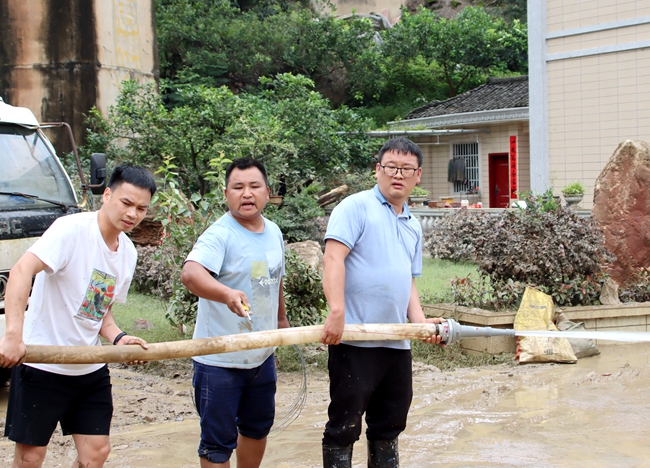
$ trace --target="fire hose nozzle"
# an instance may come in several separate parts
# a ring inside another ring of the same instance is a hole
[[[515,337],[515,329],[500,329],[489,327],[483,327],[462,325],[452,319],[447,319],[447,321],[436,325],[436,334],[441,336],[441,342],[450,345],[463,338],[476,337],[510,336]]]

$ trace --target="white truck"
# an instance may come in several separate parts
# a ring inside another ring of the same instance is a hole
[[[0,336],[5,333],[4,298],[9,271],[26,250],[33,244],[58,217],[81,211],[86,204],[88,189],[97,195],[102,193],[106,183],[106,156],[98,153],[91,155],[91,183],[86,185],[71,128],[63,122],[40,124],[29,109],[8,105],[0,97],[0,315]],[[67,130],[76,160],[83,200],[79,202],[72,183],[52,145],[43,132],[43,128],[61,128]],[[0,372],[0,385],[8,379],[7,370],[3,368]]]

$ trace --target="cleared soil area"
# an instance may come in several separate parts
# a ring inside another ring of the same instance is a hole
[[[606,466],[627,467],[650,466],[650,424],[650,343],[600,345],[601,355],[583,359],[574,365],[537,364],[533,365],[502,365],[443,372],[434,367],[414,363],[414,397],[407,429],[399,441],[402,467],[446,466],[451,467],[562,467]],[[196,467],[199,427],[191,396],[191,371],[188,365],[178,364],[164,372],[165,377],[147,375],[124,368],[112,368],[115,405],[112,439],[113,449],[106,466],[126,468],[147,467]],[[271,433],[263,468],[321,467],[320,445],[323,428],[327,418],[328,384],[326,373],[309,371],[307,402],[299,417],[284,431]],[[75,457],[71,438],[55,434],[50,446],[44,467],[69,467]],[[278,416],[294,402],[300,385],[301,374],[280,373],[278,400]],[[10,466],[14,444],[3,438],[0,442],[0,466]],[[366,466],[364,438],[355,445],[354,467]],[[0,392],[0,403],[6,406],[7,390]]]

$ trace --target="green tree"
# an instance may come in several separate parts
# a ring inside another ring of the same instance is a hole
[[[512,24],[490,15],[481,8],[467,7],[456,17],[452,19],[443,18],[428,10],[422,8],[416,15],[404,11],[400,22],[385,34],[384,54],[393,57],[397,62],[408,63],[417,57],[438,73],[448,88],[448,96],[452,97],[469,84],[475,85],[484,80],[487,75],[499,75],[524,72],[526,68],[527,36],[526,26],[515,20]]]
[[[310,77],[322,93],[339,104],[345,101],[350,91],[350,84],[357,83],[360,77],[374,76],[366,72],[376,64],[368,52],[374,46],[375,32],[369,19],[357,17],[344,21],[329,14],[321,14],[303,6],[301,2],[232,2],[225,0],[206,2],[202,0],[157,0],[157,24],[161,77],[171,85],[165,92],[170,103],[175,105],[181,97],[177,93],[177,89],[198,84],[209,86],[228,85],[233,91],[259,86],[259,78],[289,72]],[[364,79],[365,86],[371,80]]]
[[[272,79],[260,79],[264,88],[256,93],[235,94],[226,87],[215,88],[189,85],[178,91],[182,103],[167,109],[152,85],[139,85],[132,81],[124,82],[117,104],[110,109],[108,120],[97,125],[100,136],[90,132],[90,141],[107,144],[106,150],[115,161],[128,160],[154,168],[160,167],[167,157],[174,158],[179,188],[186,194],[197,192],[203,195],[214,188],[215,159],[224,158],[231,160],[242,157],[251,157],[261,160],[267,167],[271,183],[277,183],[283,175],[288,191],[309,179],[326,184],[346,173],[368,169],[376,146],[364,133],[368,128],[369,123],[347,108],[332,109],[328,101],[313,89],[313,82],[306,77],[282,74]]]

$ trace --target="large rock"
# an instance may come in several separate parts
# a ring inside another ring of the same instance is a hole
[[[296,252],[301,259],[311,267],[317,271],[322,277],[323,271],[323,254],[319,244],[315,241],[309,240],[301,242],[289,244],[285,247],[291,249]]]
[[[620,286],[636,279],[639,267],[650,267],[650,145],[642,141],[626,140],[619,145],[596,181],[592,215],[604,231],[607,249],[618,257],[609,272]]]

